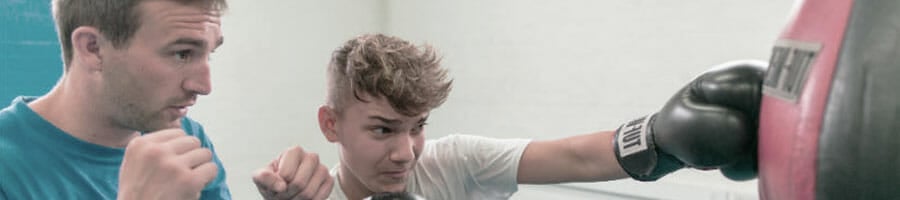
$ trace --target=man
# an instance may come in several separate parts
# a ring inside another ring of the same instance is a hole
[[[225,0],[156,0],[53,0],[52,6],[63,54],[64,72],[57,84],[49,93],[40,97],[19,97],[0,112],[0,199],[231,199],[225,180],[225,171],[201,125],[185,116],[189,107],[196,103],[197,96],[211,93],[208,58],[223,41],[220,25],[220,15],[227,6]]]
[[[525,139],[496,139],[476,136],[454,135],[428,141],[424,140],[424,128],[430,111],[443,103],[452,87],[432,48],[416,46],[399,38],[376,34],[360,36],[349,41],[333,53],[328,72],[328,99],[318,112],[320,128],[327,140],[340,146],[340,163],[331,170],[332,179],[324,175],[315,154],[303,152],[299,147],[292,148],[254,175],[254,180],[265,199],[324,199],[325,190],[331,190],[329,199],[361,199],[381,193],[406,192],[420,195],[427,199],[507,199],[516,191],[518,184],[541,184],[612,180],[630,177],[643,181],[652,181],[681,168],[692,167],[707,169],[719,168],[727,176],[734,179],[747,179],[755,176],[754,147],[755,120],[758,112],[763,66],[753,63],[731,63],[705,73],[675,95],[658,113],[626,123],[616,131],[606,131],[547,141],[533,141]]]

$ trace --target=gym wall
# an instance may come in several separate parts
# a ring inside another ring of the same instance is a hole
[[[223,19],[225,43],[212,57],[213,94],[201,98],[189,115],[204,124],[228,172],[228,181],[235,199],[260,199],[250,177],[252,172],[275,158],[284,149],[295,144],[318,153],[326,165],[331,166],[338,162],[336,146],[327,142],[321,134],[316,121],[316,109],[324,102],[325,67],[333,50],[349,38],[362,33],[379,32],[402,37],[418,43],[428,43],[438,48],[454,82],[454,89],[446,103],[432,112],[426,132],[428,139],[455,133],[483,135],[492,137],[550,139],[616,128],[625,121],[657,110],[677,89],[710,66],[734,59],[768,59],[771,47],[787,20],[794,2],[778,0],[746,1],[699,0],[693,1],[627,0],[595,1],[588,0],[556,1],[516,0],[482,1],[473,0],[439,1],[393,0],[373,1],[329,0],[309,1],[256,0],[252,1],[229,1],[230,9]],[[50,89],[61,73],[60,53],[49,15],[49,1],[8,0],[0,3],[0,100],[5,105],[17,94],[40,95]],[[653,183],[644,183],[628,180],[607,182],[552,185],[522,185],[514,199],[758,199],[756,181],[735,182],[725,179],[716,171],[682,170]]]

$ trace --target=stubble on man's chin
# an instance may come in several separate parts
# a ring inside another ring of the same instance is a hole
[[[182,118],[181,116],[173,121],[160,121],[156,122],[161,124],[145,124],[145,128],[142,128],[145,130],[140,130],[141,132],[148,133],[168,129],[182,128],[181,124]]]
[[[147,115],[142,112],[137,111],[136,107],[129,107],[132,112],[125,123],[130,129],[138,131],[142,133],[150,133],[162,130],[169,129],[180,128],[181,126],[182,116],[175,119],[163,119],[162,112],[158,112],[154,114]]]

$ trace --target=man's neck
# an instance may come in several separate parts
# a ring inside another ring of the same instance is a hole
[[[109,119],[100,114],[103,110],[92,105],[88,98],[92,98],[84,91],[74,91],[75,88],[65,83],[64,79],[46,95],[29,103],[27,105],[39,115],[64,132],[77,138],[87,142],[103,146],[115,148],[120,148],[125,147],[130,140],[140,135],[138,131],[124,129],[113,126]]]

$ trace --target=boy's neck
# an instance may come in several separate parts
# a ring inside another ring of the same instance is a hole
[[[337,174],[338,187],[341,187],[341,191],[343,191],[348,200],[359,200],[372,195],[374,193],[365,186],[345,165],[341,165]]]

